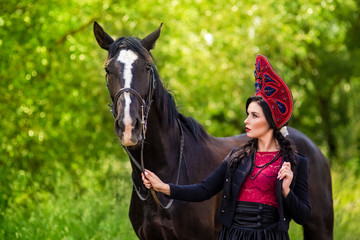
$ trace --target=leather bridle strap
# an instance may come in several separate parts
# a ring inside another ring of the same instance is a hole
[[[149,88],[148,95],[146,101],[145,101],[135,89],[131,88],[123,88],[118,91],[115,96],[113,101],[113,105],[109,105],[112,107],[111,111],[113,115],[114,119],[116,119],[117,114],[116,107],[119,99],[122,94],[126,92],[134,95],[140,103],[141,105],[141,121],[143,133],[143,138],[145,138],[145,134],[147,129],[147,121],[148,115],[150,111],[150,107],[153,100],[152,99],[156,85],[155,76],[153,68],[151,67],[149,71],[150,71],[151,76],[151,80],[149,83]]]
[[[180,131],[180,141],[179,160],[178,169],[176,183],[174,184],[179,184],[180,173],[182,162],[183,157],[184,141],[184,136],[182,127],[179,119],[177,119]],[[141,165],[140,165],[129,151],[126,146],[123,146],[125,150],[129,156],[131,160],[139,170],[140,170],[143,174],[145,170],[143,156],[143,150],[144,142],[142,139],[141,146],[142,144],[141,151]],[[156,194],[153,188],[151,188],[150,191],[154,199],[158,206],[164,209],[169,209],[173,203],[173,199],[172,198],[166,206],[165,206],[161,203]],[[140,192],[133,181],[134,188],[139,198],[144,201],[149,197],[147,196],[145,197],[141,196]]]
[[[175,184],[177,185],[179,183],[180,173],[182,162],[183,151],[184,145],[184,139],[183,130],[180,122],[179,119],[177,119],[179,126],[181,136],[180,139],[180,145],[179,160],[177,177],[176,182]],[[162,207],[164,209],[169,209],[171,206],[174,200],[175,199],[170,199],[169,203],[165,206],[161,203],[156,194],[153,188],[150,189],[150,190],[153,197],[158,206]]]

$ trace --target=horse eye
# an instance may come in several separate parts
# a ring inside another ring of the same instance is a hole
[[[149,71],[151,70],[151,65],[149,64],[146,66],[146,70]]]
[[[106,66],[105,70],[107,74],[110,74],[110,71]]]

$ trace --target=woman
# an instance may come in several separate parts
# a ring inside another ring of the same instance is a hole
[[[246,105],[247,117],[245,121],[247,136],[251,138],[245,146],[234,148],[228,155],[218,169],[200,183],[191,185],[177,185],[163,183],[152,171],[146,170],[142,180],[147,188],[152,188],[167,195],[171,198],[186,201],[205,201],[223,190],[223,197],[219,214],[219,219],[223,225],[218,239],[289,239],[288,231],[290,219],[294,219],[299,224],[304,224],[310,215],[311,207],[308,192],[308,160],[296,153],[294,145],[289,140],[285,138],[288,133],[285,126],[291,117],[293,106],[291,91],[283,80],[276,73],[267,59],[259,54],[256,59],[255,72],[255,86],[256,94],[248,99]]]

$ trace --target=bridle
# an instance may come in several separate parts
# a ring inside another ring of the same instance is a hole
[[[141,119],[143,138],[144,140],[147,127],[147,120],[150,109],[151,104],[153,100],[152,100],[156,84],[154,71],[152,66],[151,66],[149,71],[150,71],[152,81],[149,82],[149,89],[146,101],[141,97],[141,96],[135,89],[131,88],[122,88],[116,93],[114,98],[113,100],[113,104],[109,105],[112,109],[110,111],[112,112],[114,119],[115,119],[117,115],[116,106],[119,99],[122,94],[126,92],[134,95],[140,103],[141,105]],[[106,77],[106,82],[108,82],[107,80],[108,74],[106,74],[105,79]]]
[[[148,115],[150,111],[150,107],[153,100],[154,91],[156,87],[155,74],[152,66],[150,66],[151,81],[149,83],[149,88],[148,95],[146,101],[140,95],[135,89],[131,88],[122,88],[114,95],[113,102],[110,106],[114,119],[116,119],[117,115],[116,106],[120,96],[126,92],[132,94],[137,98],[140,103],[141,107],[141,123],[142,127],[141,150],[141,164],[135,159],[126,146],[123,147],[136,167],[145,175],[144,159],[143,154],[145,137],[147,126]],[[182,160],[184,144],[183,130],[180,122],[178,118],[177,120],[180,131],[180,150],[178,172],[176,182],[178,185],[180,175],[180,171]],[[150,188],[150,191],[157,205],[165,209],[170,208],[173,202],[172,198],[166,206],[161,203],[156,194],[153,188]],[[143,201],[147,200],[149,196],[149,191],[147,192],[147,196],[143,197],[140,193],[139,187],[136,186],[132,176],[132,180],[135,191],[140,199]],[[105,77],[107,83],[108,73]]]

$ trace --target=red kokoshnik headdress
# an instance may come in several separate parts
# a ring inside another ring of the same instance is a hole
[[[278,129],[284,126],[289,120],[292,114],[293,108],[293,101],[292,94],[289,88],[283,79],[275,72],[267,58],[261,55],[257,55],[254,74],[255,78],[255,95],[262,96],[269,106],[272,113],[273,118]]]

